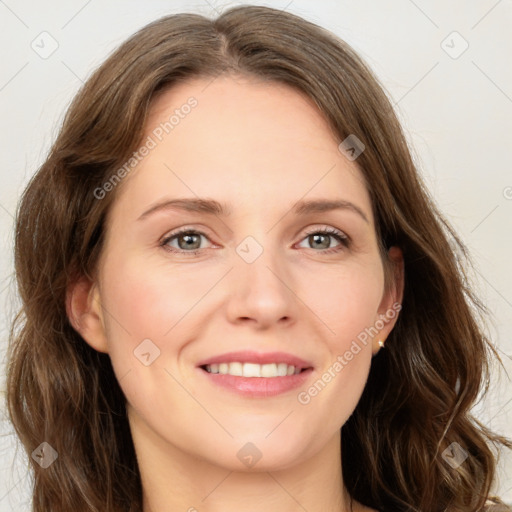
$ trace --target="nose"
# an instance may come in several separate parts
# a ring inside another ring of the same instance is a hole
[[[228,315],[231,323],[251,322],[257,329],[265,329],[275,325],[288,325],[296,321],[299,311],[300,301],[294,290],[295,279],[284,258],[278,254],[278,250],[270,247],[261,248],[257,257],[253,259],[258,250],[254,242],[249,241],[247,245],[241,244],[237,249],[238,254],[234,260],[234,267],[230,275],[229,285],[233,291],[229,295]],[[251,257],[246,258],[243,249],[248,249],[252,253]]]

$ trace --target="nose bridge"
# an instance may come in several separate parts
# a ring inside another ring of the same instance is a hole
[[[234,282],[234,292],[231,296],[234,302],[232,305],[238,317],[251,317],[256,320],[265,321],[278,320],[284,316],[292,316],[293,298],[291,278],[286,270],[284,248],[278,243],[271,242],[272,236],[268,233],[263,232],[262,234],[248,235],[235,247],[234,272],[232,278]]]
[[[266,285],[277,279],[275,273],[278,268],[284,268],[281,264],[284,254],[282,254],[282,247],[278,246],[274,248],[271,235],[267,233],[259,233],[259,234],[246,236],[236,247],[237,261],[236,266],[241,268],[245,275],[245,279],[254,280],[250,277],[255,276],[256,282],[264,280]],[[253,281],[252,286],[256,285]]]

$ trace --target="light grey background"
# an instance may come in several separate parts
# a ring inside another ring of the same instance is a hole
[[[392,98],[410,140],[418,166],[445,216],[452,222],[472,252],[476,265],[473,285],[493,313],[488,332],[500,352],[506,372],[495,369],[491,392],[475,409],[475,414],[497,431],[512,437],[512,276],[509,265],[512,260],[511,216],[512,212],[511,136],[512,132],[512,4],[511,0],[456,0],[451,2],[418,0],[345,0],[333,1],[278,0],[257,3],[288,10],[328,28],[346,40],[363,56],[380,78]],[[0,253],[0,296],[3,306],[0,319],[0,354],[4,363],[8,327],[17,304],[12,275],[13,216],[20,193],[45,156],[67,106],[81,84],[114,48],[141,26],[161,16],[180,11],[197,12],[211,16],[238,2],[199,1],[53,0],[44,2],[0,0],[0,181],[0,236],[3,249]],[[29,510],[29,481],[21,448],[16,453],[12,427],[4,417],[4,367],[1,373],[0,444],[0,512]],[[512,503],[512,455],[507,452],[500,462],[500,482],[496,491]],[[52,56],[43,54],[58,45]]]

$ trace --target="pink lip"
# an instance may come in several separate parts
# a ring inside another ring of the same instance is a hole
[[[304,369],[301,373],[288,376],[267,378],[253,377],[242,377],[230,375],[212,374],[201,368],[198,370],[203,374],[213,383],[222,386],[237,394],[247,397],[270,397],[284,393],[300,386],[308,379],[313,370],[312,368]]]
[[[283,352],[258,353],[253,351],[237,351],[223,354],[206,359],[198,363],[198,367],[207,365],[234,362],[263,364],[278,363],[276,364],[282,363],[302,369],[311,368],[312,364],[296,356]],[[258,380],[258,378],[249,378],[252,380]],[[276,377],[271,380],[280,379]],[[284,379],[289,377],[280,377]]]

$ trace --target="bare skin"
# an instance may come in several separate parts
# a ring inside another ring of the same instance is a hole
[[[176,124],[122,182],[108,219],[106,239],[96,282],[79,281],[71,291],[67,309],[75,327],[92,347],[110,355],[114,370],[127,399],[127,409],[144,489],[144,512],[186,511],[233,512],[242,510],[294,512],[298,510],[359,512],[372,510],[355,501],[351,509],[341,470],[340,429],[355,409],[365,385],[373,358],[397,321],[385,315],[403,298],[403,260],[398,247],[388,252],[397,269],[392,289],[384,290],[384,268],[378,249],[370,199],[359,168],[338,150],[338,141],[313,103],[287,86],[223,75],[212,81],[200,79],[177,85],[156,99],[146,126],[146,138],[192,95],[198,104]],[[269,397],[244,396],[215,384],[198,363],[206,358],[237,350],[251,350],[261,353],[281,351],[303,358],[313,367],[304,386]],[[227,216],[165,208],[140,216],[164,199],[185,198],[211,198],[228,205],[233,212]],[[299,215],[292,210],[298,200],[343,199],[354,204],[366,218],[349,208]],[[145,351],[159,356],[147,366],[133,355],[143,340],[151,340]],[[385,316],[382,328],[363,343],[353,344],[359,334]],[[236,249],[245,240],[245,253],[262,249],[261,254],[249,264]],[[351,238],[348,248],[331,234],[310,236],[328,228]],[[260,459],[250,467],[239,454],[244,447]],[[169,237],[183,226],[196,233],[195,238]],[[316,393],[307,391],[320,379],[326,385]],[[333,367],[340,355],[345,363]]]

